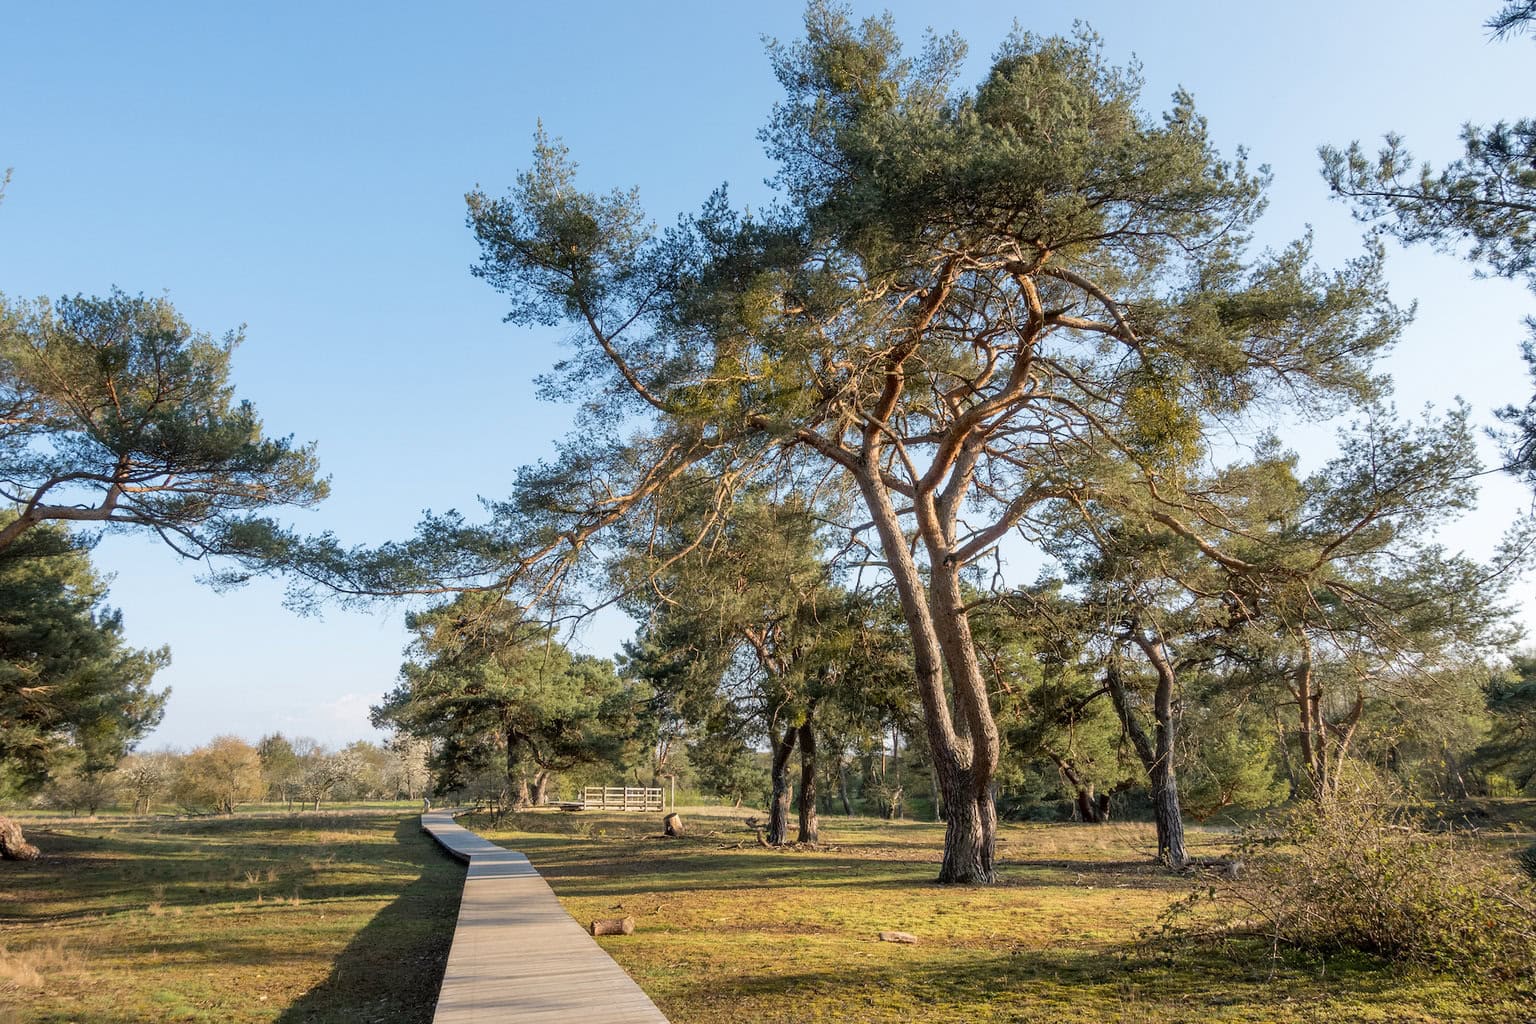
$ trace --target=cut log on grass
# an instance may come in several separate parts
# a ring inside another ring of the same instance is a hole
[[[631,915],[620,919],[598,919],[591,922],[589,930],[593,936],[619,935],[628,935],[633,934],[635,927],[635,920]]]
[[[879,941],[906,944],[914,944],[918,941],[916,936],[910,933],[898,931],[883,931],[879,933]]]
[[[34,861],[40,857],[40,850],[26,841],[19,825],[7,817],[0,816],[0,857],[7,860]]]
[[[664,834],[669,837],[681,837],[684,833],[683,824],[680,817],[675,811],[667,814],[663,820]]]

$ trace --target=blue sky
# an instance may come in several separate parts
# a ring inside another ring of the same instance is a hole
[[[798,3],[542,4],[129,4],[9,3],[0,73],[0,164],[15,173],[0,214],[0,291],[15,298],[122,289],[167,294],[194,325],[214,333],[246,324],[234,379],[275,433],[316,440],[334,497],[297,523],[366,543],[406,535],[422,509],[474,508],[478,496],[503,496],[516,467],[549,452],[568,415],[533,398],[530,379],[558,356],[558,335],[503,325],[504,301],[467,272],[476,252],[463,220],[465,190],[505,190],[525,161],[537,119],[568,143],[590,188],[636,185],[658,223],[695,208],[723,180],[739,202],[762,202],[769,168],[755,136],[777,94],[761,39],[798,35]],[[1245,4],[1169,2],[890,4],[901,33],[915,45],[926,27],[958,31],[972,44],[972,82],[1014,20],[1039,33],[1066,32],[1079,17],[1099,31],[1112,58],[1144,62],[1146,106],[1159,109],[1176,85],[1189,87],[1225,150],[1241,144],[1276,173],[1262,237],[1277,246],[1312,224],[1322,262],[1332,265],[1358,251],[1361,231],[1317,177],[1316,146],[1401,130],[1421,157],[1453,157],[1459,123],[1530,115],[1536,75],[1531,39],[1491,44],[1479,24],[1497,3],[1388,2]],[[280,608],[280,586],[263,583],[221,596],[195,583],[196,569],[146,539],[109,536],[96,551],[137,645],[171,644],[175,662],[161,677],[174,691],[165,722],[146,745],[190,746],[227,731],[253,738],[276,729],[338,743],[369,734],[365,709],[391,687],[405,641],[399,606],[301,620]],[[1397,299],[1419,301],[1419,318],[1390,362],[1404,409],[1465,396],[1479,415],[1530,393],[1517,348],[1532,296],[1510,282],[1474,281],[1464,263],[1429,252],[1393,252],[1388,272]],[[1491,480],[1481,516],[1447,538],[1480,554],[1528,496],[1510,481]],[[581,638],[596,653],[612,652],[629,627],[610,618]],[[1310,458],[1324,457],[1326,431],[1287,433]]]

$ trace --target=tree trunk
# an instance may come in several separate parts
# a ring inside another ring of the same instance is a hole
[[[875,449],[866,447],[866,463],[855,474],[878,535],[912,640],[914,674],[922,705],[930,756],[938,775],[939,788],[947,811],[945,849],[938,881],[951,885],[995,882],[994,860],[996,815],[991,786],[1000,755],[1000,738],[967,619],[967,600],[954,554],[958,491],[946,497],[920,492],[913,500],[917,531],[927,556],[926,581],[913,556],[910,537],[906,533],[873,456]]]
[[[786,728],[782,739],[775,744],[772,757],[771,779],[772,789],[769,809],[769,821],[766,840],[772,846],[782,846],[787,838],[787,825],[792,795],[788,772],[788,762],[798,735],[798,729],[792,725]]]
[[[989,789],[977,794],[968,773],[964,773],[950,785],[941,784],[947,811],[944,853],[938,881],[947,884],[982,884],[995,882],[995,847],[996,817],[995,804]]]
[[[816,749],[814,732],[809,719],[798,728],[801,766],[801,789],[799,797],[799,828],[797,842],[813,844],[819,843],[819,821],[816,802]]]
[[[522,741],[520,736],[509,732],[506,739],[505,775],[506,789],[511,797],[511,810],[522,810],[531,806],[532,801],[528,776],[524,769],[522,753]]]
[[[19,825],[8,817],[0,816],[0,859],[26,861],[36,860],[41,856],[38,848],[27,842]]]
[[[1064,781],[1073,788],[1075,794],[1074,801],[1079,820],[1085,823],[1106,823],[1109,819],[1109,794],[1101,794],[1096,797],[1094,783],[1083,779],[1072,762],[1047,748],[1046,752],[1056,765]]]
[[[1126,687],[1117,667],[1112,665],[1106,675],[1106,684],[1117,714],[1147,773],[1158,843],[1157,860],[1176,870],[1182,870],[1188,862],[1173,759],[1175,728],[1172,712],[1172,671],[1160,654],[1153,666],[1158,669],[1158,685],[1154,701],[1155,743],[1148,737],[1135,709],[1130,704]]]
[[[851,817],[853,813],[848,788],[848,772],[846,763],[840,763],[838,770],[838,794],[844,810],[845,817]]]
[[[532,784],[531,801],[533,806],[543,806],[546,802],[546,791],[551,774],[548,770],[540,769],[534,773]]]

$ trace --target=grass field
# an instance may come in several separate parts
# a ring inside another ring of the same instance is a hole
[[[1192,886],[1149,863],[1153,837],[1148,826],[1009,825],[1001,833],[1002,884],[985,889],[934,886],[943,830],[934,824],[825,819],[823,849],[771,851],[758,847],[736,813],[687,809],[688,837],[663,840],[653,816],[546,812],[519,815],[499,829],[481,816],[464,823],[532,858],[576,919],[635,915],[637,934],[601,940],[676,1024],[763,1022],[1261,1022],[1536,1022],[1536,1003],[1517,993],[1450,976],[1399,971],[1361,956],[1320,960],[1278,955],[1262,943],[1195,945],[1158,936],[1160,914]],[[316,1024],[429,1021],[464,873],[419,832],[416,817],[395,809],[140,822],[124,819],[27,825],[46,857],[38,864],[0,864],[0,1024],[116,1024],[187,1021]],[[1220,853],[1229,835],[1195,828],[1190,837],[1197,853]],[[914,946],[880,942],[882,929],[913,933]]]
[[[45,851],[42,862],[0,864],[0,1024],[116,1024],[195,1021],[323,1024],[374,1021],[404,1024],[429,1021],[456,915],[464,871],[420,832],[417,818],[396,812],[338,812],[139,822],[121,818],[46,826],[29,820],[28,837]]]
[[[934,886],[943,831],[933,824],[822,819],[826,849],[771,851],[755,846],[737,817],[686,815],[691,835],[678,841],[655,838],[657,823],[639,816],[537,813],[520,815],[501,831],[482,818],[464,822],[498,842],[526,852],[578,920],[634,914],[637,934],[601,940],[675,1023],[1048,1021],[1053,1022],[1511,1022],[1536,1020],[1536,1005],[1513,991],[1480,987],[1453,976],[1405,973],[1363,957],[1320,960],[1275,955],[1264,943],[1229,943],[1221,948],[1157,939],[1159,916],[1192,885],[1147,863],[1154,840],[1149,826],[1004,825],[1001,844],[1002,884],[987,889]],[[1197,829],[1191,834],[1196,853],[1219,851],[1226,835]],[[879,942],[882,929],[916,934],[915,946]]]

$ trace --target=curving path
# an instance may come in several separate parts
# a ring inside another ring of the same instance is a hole
[[[423,813],[421,824],[449,853],[467,862],[468,869],[456,927],[435,1012],[434,1024],[489,1024],[493,1022],[625,1024],[667,1024],[667,1020],[627,974],[560,905],[552,891],[523,854],[503,849],[455,823],[450,810]]]

